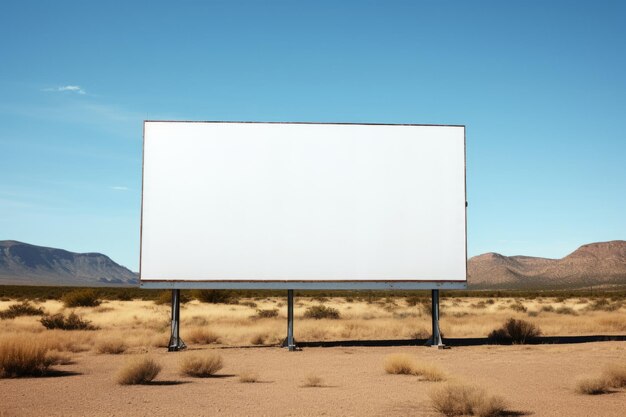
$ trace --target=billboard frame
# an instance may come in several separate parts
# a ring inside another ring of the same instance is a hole
[[[285,122],[231,121],[202,121],[180,120],[144,120],[142,136],[142,190],[141,194],[140,247],[139,278],[140,288],[149,289],[169,289],[173,290],[188,289],[235,289],[274,290],[438,290],[443,289],[460,290],[467,289],[467,199],[466,126],[453,124],[434,124],[354,123],[332,122]],[[218,280],[189,281],[179,280],[142,280],[143,225],[144,203],[145,157],[145,123],[165,123],[236,124],[325,125],[391,126],[455,127],[463,128],[463,142],[465,209],[465,281],[455,281],[393,280],[365,280],[361,281],[349,280],[344,281],[302,280],[287,281],[283,280]]]

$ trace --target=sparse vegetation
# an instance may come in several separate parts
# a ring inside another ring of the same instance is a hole
[[[417,362],[412,356],[405,354],[393,354],[386,357],[384,363],[384,369],[389,374],[413,375],[421,377],[421,379],[428,381],[441,381],[445,379],[445,375],[440,369],[433,365]]]
[[[98,341],[96,345],[96,352],[103,354],[119,354],[123,353],[127,350],[127,346],[124,341],[120,338],[116,337],[111,337],[109,338],[104,338]]]
[[[63,296],[62,300],[66,307],[70,308],[81,307],[95,307],[101,304],[101,302],[98,297],[98,294],[92,289],[78,289],[80,290],[75,290],[68,293]]]
[[[595,395],[607,393],[614,389],[618,389],[626,387],[626,363],[610,364],[606,366],[599,377],[587,377],[578,379],[575,388],[577,393],[589,395]]]
[[[460,416],[464,415],[486,417],[493,417],[503,415],[506,409],[506,403],[501,397],[489,395],[482,389],[472,386],[459,383],[446,383],[445,385],[433,389],[429,394],[434,409],[440,413],[449,416]]]
[[[609,388],[606,383],[606,380],[602,377],[595,377],[591,378],[582,378],[577,380],[575,389],[579,394],[594,395],[603,394],[608,392]]]
[[[321,305],[312,306],[307,309],[304,315],[305,318],[318,319],[340,319],[340,314],[338,310],[334,308]]]
[[[277,309],[258,309],[256,313],[258,313],[255,315],[259,318],[273,318],[278,317],[279,310]]]
[[[303,387],[322,387],[324,386],[323,381],[323,379],[317,375],[313,374],[309,374],[305,379]]]
[[[526,321],[509,318],[501,328],[492,331],[487,337],[494,343],[509,343],[524,344],[528,339],[539,336],[541,332],[539,328],[533,324]]]
[[[53,315],[45,315],[40,321],[42,325],[48,329],[73,330],[95,330],[98,328],[90,323],[92,321],[85,320],[76,314],[77,313],[71,312],[67,318],[61,313]]]
[[[213,304],[237,304],[237,300],[233,292],[228,290],[216,290],[204,289],[202,290],[195,290],[192,294],[194,298],[201,302]]]
[[[215,373],[223,368],[223,360],[221,355],[211,352],[200,354],[193,354],[184,356],[180,363],[180,370],[181,374],[194,377],[209,377],[214,375]]]
[[[209,329],[202,327],[195,327],[197,328],[192,328],[184,333],[183,339],[189,343],[198,344],[203,344],[203,345],[219,343],[220,337],[216,333]]]
[[[40,316],[45,314],[44,309],[36,307],[27,301],[23,301],[23,302],[9,306],[6,310],[0,312],[0,319],[11,319],[22,316]]]
[[[161,370],[161,367],[155,360],[148,356],[139,356],[141,357],[130,358],[118,372],[116,378],[117,383],[121,385],[129,385],[146,384],[154,380]]]
[[[259,378],[257,373],[256,372],[248,371],[243,371],[239,376],[239,381],[242,383],[255,383],[259,381]]]

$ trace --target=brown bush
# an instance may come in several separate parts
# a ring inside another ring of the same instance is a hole
[[[529,338],[538,337],[541,333],[540,329],[533,324],[527,321],[510,318],[505,323],[500,329],[493,330],[487,337],[494,343],[511,343],[524,344]]]
[[[130,359],[126,363],[118,372],[116,378],[118,384],[127,385],[146,384],[154,380],[161,370],[161,366],[153,359],[147,356],[143,356]]]
[[[185,332],[183,338],[187,342],[195,344],[212,344],[219,343],[220,339],[219,335],[212,331],[206,328],[193,328],[190,330]]]
[[[384,368],[387,373],[391,374],[412,375],[417,376],[426,381],[440,381],[445,380],[445,375],[440,369],[435,366],[418,362],[409,355],[405,354],[393,354],[386,357],[384,363]]]
[[[323,379],[320,377],[314,374],[309,374],[305,379],[303,387],[322,387],[324,386]]]
[[[577,381],[575,389],[578,393],[582,394],[591,395],[596,395],[600,394],[607,393],[609,387],[607,386],[606,379],[602,377],[596,377],[592,378],[582,378]]]
[[[40,376],[45,374],[49,367],[55,363],[54,359],[47,355],[48,351],[47,346],[33,342],[30,338],[17,338],[7,339],[0,341],[0,378],[11,378],[27,376]]]
[[[73,312],[72,311],[67,318],[61,313],[53,315],[47,315],[41,318],[42,325],[48,329],[75,330],[95,330],[98,328],[92,325],[90,321],[82,319],[82,318]]]
[[[126,351],[127,347],[124,341],[120,338],[113,337],[111,338],[104,338],[99,341],[96,345],[96,352],[104,354],[120,354]]]
[[[503,415],[506,409],[505,401],[501,397],[488,395],[485,391],[479,388],[459,383],[448,383],[443,386],[434,389],[429,394],[435,410],[447,416],[458,416],[465,415],[485,417],[493,417]]]
[[[258,375],[256,372],[247,371],[243,372],[239,375],[239,381],[243,383],[255,383],[259,381]]]
[[[223,368],[223,360],[220,355],[212,352],[201,354],[184,356],[180,363],[180,370],[181,374],[194,377],[209,377],[214,375],[215,373]]]
[[[278,317],[279,310],[277,309],[257,309],[257,312],[256,317],[261,318],[273,318]]]
[[[11,319],[22,316],[40,316],[45,314],[44,309],[35,307],[27,301],[25,301],[18,304],[14,304],[10,306],[5,310],[0,312],[0,319]]]
[[[305,318],[320,319],[340,319],[340,314],[338,310],[331,307],[327,307],[323,305],[318,305],[307,308],[304,315]]]

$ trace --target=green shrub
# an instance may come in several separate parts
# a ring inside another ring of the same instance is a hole
[[[0,312],[0,319],[12,319],[16,317],[23,316],[40,316],[45,314],[43,309],[35,307],[27,301],[9,306],[7,310]]]
[[[81,289],[72,291],[63,295],[62,300],[66,307],[72,308],[79,307],[94,307],[100,305],[101,303],[96,292],[91,289]]]
[[[323,305],[318,305],[316,306],[308,307],[304,315],[305,318],[320,319],[340,319],[340,314],[338,310],[331,307],[327,307]]]
[[[530,338],[538,337],[541,333],[540,329],[533,324],[526,321],[509,318],[501,328],[492,331],[487,337],[494,343],[505,343],[510,342],[520,344],[524,344]]]
[[[72,311],[67,318],[61,313],[53,315],[46,315],[40,319],[43,326],[49,329],[74,330],[95,330],[98,328],[92,325],[90,321],[84,320]]]

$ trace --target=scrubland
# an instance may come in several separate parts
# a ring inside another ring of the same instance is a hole
[[[547,297],[530,299],[510,298],[444,298],[441,303],[441,330],[445,338],[485,337],[507,320],[512,318],[532,323],[546,336],[589,335],[626,335],[626,303],[619,299],[568,298],[564,299]],[[120,301],[116,300],[103,300],[95,307],[65,307],[62,301],[49,300],[42,302],[30,302],[33,308],[42,310],[49,315],[61,314],[77,316],[97,330],[72,332],[71,338],[64,330],[47,330],[41,323],[40,315],[24,316],[0,320],[0,336],[26,334],[59,350],[79,351],[96,349],[106,353],[134,352],[166,345],[169,339],[170,305],[143,300]],[[299,341],[355,340],[428,338],[430,332],[431,320],[428,299],[386,298],[370,301],[339,297],[330,299],[295,298],[295,338]],[[193,300],[181,305],[181,335],[187,344],[252,345],[278,345],[286,335],[286,300],[282,298],[239,299],[237,304],[213,304]],[[313,318],[310,313],[319,312],[319,305],[332,312],[324,318]],[[0,301],[0,311],[7,311],[18,302],[12,300]]]
[[[0,321],[0,415],[167,415],[173,412],[188,415],[424,415],[553,415],[584,416],[601,406],[605,416],[620,416],[626,399],[626,342],[589,343],[578,345],[546,345],[482,346],[439,350],[422,347],[386,348],[308,348],[299,353],[268,346],[279,346],[286,333],[286,299],[281,297],[256,297],[188,299],[181,306],[181,336],[188,346],[186,352],[166,353],[170,329],[170,307],[166,296],[151,300],[93,300],[93,294],[74,305],[74,297],[27,301],[5,298],[0,301],[0,312],[9,312]],[[622,297],[448,297],[441,299],[441,329],[444,337],[485,337],[494,333],[522,331],[549,336],[586,335],[626,335],[626,304]],[[297,341],[423,339],[430,335],[430,299],[423,297],[297,297],[295,307],[295,337]],[[61,328],[46,328],[42,322],[61,321]],[[67,323],[80,325],[85,330],[61,330]]]

